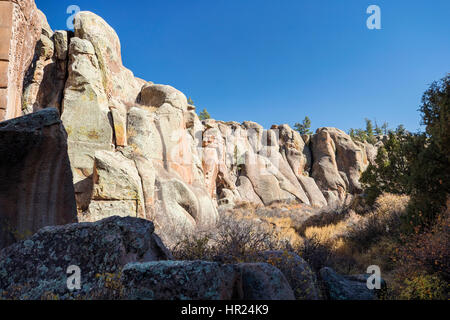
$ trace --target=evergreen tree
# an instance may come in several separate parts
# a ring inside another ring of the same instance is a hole
[[[376,136],[381,136],[383,135],[383,131],[382,126],[381,128],[375,120],[375,132]]]
[[[302,123],[296,123],[294,126],[295,130],[299,132],[302,135],[309,135],[313,133],[310,131],[311,125],[311,121],[308,116],[306,116]]]
[[[366,124],[366,133],[367,137],[366,141],[373,144],[377,141],[376,140],[374,136],[374,130],[372,121],[366,118],[365,120]]]
[[[202,109],[204,110],[199,114],[199,119],[202,121],[208,119],[212,118],[211,117],[207,110],[206,109]]]
[[[381,128],[382,128],[384,136],[385,135],[387,135],[388,134],[389,126],[387,122],[384,122]]]
[[[431,224],[442,213],[450,194],[450,78],[448,74],[444,79],[431,85],[430,89],[426,91],[422,99],[422,105],[420,110],[422,114],[422,122],[426,127],[426,133],[410,134],[402,124],[394,131],[389,131],[388,139],[379,150],[376,159],[376,165],[371,164],[363,174],[361,180],[370,204],[383,192],[398,194],[406,194],[411,196],[405,225],[411,232],[414,227],[424,228]]]

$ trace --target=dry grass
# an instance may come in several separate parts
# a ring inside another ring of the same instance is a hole
[[[221,217],[215,229],[197,233],[198,234],[183,237],[171,248],[175,258],[179,260],[204,260],[217,261],[229,263],[241,262],[254,260],[258,253],[264,251],[285,249],[287,242],[280,240],[272,227],[265,223],[257,219],[242,215],[238,212],[227,212],[221,213]]]
[[[325,266],[331,267],[341,274],[364,274],[370,265],[377,265],[382,269],[382,277],[388,282],[388,290],[383,299],[442,299],[448,292],[449,249],[449,218],[436,222],[438,227],[427,232],[403,238],[401,228],[403,219],[406,214],[409,197],[383,193],[377,200],[374,206],[369,208],[361,201],[354,205],[339,208],[318,210],[299,204],[283,204],[279,203],[266,207],[243,204],[239,204],[233,209],[221,212],[221,221],[215,230],[184,239],[174,247],[174,256],[179,259],[201,259],[225,262],[251,262],[258,261],[258,253],[270,250],[287,250],[296,253],[306,260],[313,270],[317,272]]]

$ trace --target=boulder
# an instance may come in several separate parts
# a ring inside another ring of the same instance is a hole
[[[76,209],[72,176],[67,150],[67,135],[59,117],[58,111],[52,107],[36,113],[0,123],[0,151],[1,155],[0,164],[0,248],[27,237],[45,226],[60,225],[77,221]]]
[[[160,262],[137,263],[128,264],[123,270],[122,281],[125,287],[125,295],[126,299],[139,300],[230,300],[237,297],[239,293],[234,291],[239,285],[239,274],[236,267],[229,265],[222,265],[213,262],[197,261],[158,261]]]
[[[276,267],[284,274],[292,289],[297,300],[318,300],[322,298],[315,274],[307,263],[301,257],[294,253],[285,251],[268,251],[263,253],[259,257],[260,261],[263,261]]]
[[[274,266],[264,263],[243,263],[238,265],[241,273],[243,298],[245,300],[294,300],[295,298],[293,291],[282,272]]]
[[[366,281],[367,279],[363,277],[346,276],[342,276],[338,274],[331,268],[325,267],[320,270],[320,276],[325,286],[327,294],[331,300],[374,300],[377,298],[376,291],[368,289]]]
[[[197,261],[158,261],[160,262],[137,263],[128,264],[123,270],[122,281],[124,288],[124,298],[136,300],[295,300],[292,290],[281,272],[273,266],[264,263],[229,265],[220,264],[215,262]]]
[[[162,85],[158,84],[148,83],[142,89],[140,93],[140,103],[144,105],[153,107],[158,108],[165,104],[169,104],[173,107],[182,111],[187,111],[188,107],[187,98],[183,93],[176,89],[168,85]]]
[[[110,210],[116,207],[116,212],[121,216],[128,216],[145,218],[144,197],[140,175],[133,160],[128,159],[119,152],[103,151],[97,151],[95,154],[93,178],[93,187],[89,209],[81,215],[84,221],[95,221],[114,215],[114,210]]]
[[[62,226],[43,228],[28,240],[17,243],[0,251],[0,297],[14,293],[14,298],[34,300],[44,298],[49,294],[56,296],[60,299],[67,299],[79,297],[93,299],[93,294],[103,286],[102,280],[105,275],[116,274],[120,273],[123,267],[129,263],[136,262],[146,262],[170,259],[171,255],[154,232],[154,227],[152,222],[143,219],[111,217],[98,222],[73,224]],[[72,292],[67,288],[68,266],[78,266],[81,271],[81,289]]]

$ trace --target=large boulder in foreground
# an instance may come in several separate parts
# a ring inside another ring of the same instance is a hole
[[[239,274],[236,267],[231,265],[222,265],[213,262],[197,261],[160,261],[162,262],[134,263],[128,265],[124,268],[122,278],[125,288],[125,299],[142,300],[228,300],[234,298],[239,298],[239,292],[235,291],[239,285]]]
[[[155,233],[153,223],[147,220],[129,217],[123,218],[116,216],[93,223],[83,223],[44,228],[28,240],[17,243],[0,251],[0,298],[32,300],[43,299],[117,299],[150,300],[228,300],[232,299],[259,300],[279,300],[294,299],[294,294],[283,273],[274,266],[264,263],[247,263],[234,265],[203,261],[171,261],[172,256]],[[74,265],[80,269],[80,287],[72,291],[68,288],[71,278]]]
[[[229,265],[204,261],[161,261],[145,263],[131,263],[124,268],[122,274],[123,298],[136,300],[294,300],[294,295],[292,290],[283,274],[277,268],[265,263],[247,263],[235,265]]]
[[[67,150],[67,136],[56,109],[50,108],[29,115],[0,123],[0,248],[32,235],[43,227],[76,222],[77,216],[72,175]]]
[[[243,300],[295,300],[294,293],[287,280],[281,271],[272,265],[264,263],[243,263],[239,265],[242,279]]]
[[[62,299],[67,299],[78,296],[93,299],[92,292],[102,289],[104,277],[111,274],[119,273],[126,264],[133,262],[145,262],[170,259],[171,255],[154,232],[154,226],[152,222],[143,219],[112,217],[95,223],[84,223],[44,228],[28,240],[17,243],[0,251],[0,298],[14,292],[14,298],[29,299],[37,299],[46,298],[46,294],[50,293]],[[81,290],[70,292],[67,287],[67,270],[69,266],[78,266],[81,271]]]
[[[326,292],[330,300],[373,300],[377,299],[377,294],[376,290],[370,290],[367,286],[367,277],[361,276],[344,276],[337,274],[332,268],[325,267],[320,270],[320,275],[325,286]],[[386,285],[382,279],[382,284]]]
[[[282,272],[288,281],[292,289],[297,300],[317,300],[321,299],[321,294],[317,282],[316,276],[306,261],[295,253],[286,251],[267,251],[260,254],[259,258],[263,261],[276,267]]]

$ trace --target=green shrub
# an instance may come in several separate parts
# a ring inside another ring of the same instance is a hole
[[[448,284],[437,276],[435,275],[419,275],[409,279],[405,280],[403,289],[399,297],[400,299],[405,300],[447,300]]]

